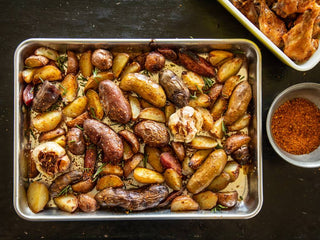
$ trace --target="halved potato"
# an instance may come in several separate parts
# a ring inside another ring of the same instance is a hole
[[[140,113],[141,109],[140,103],[138,98],[130,95],[129,97],[129,101],[131,109],[132,115],[132,120],[134,120],[135,121],[138,117]]]
[[[205,108],[210,106],[211,105],[211,101],[209,96],[206,94],[201,94],[194,99],[190,99],[188,105],[194,108],[200,107]]]
[[[124,138],[131,147],[132,151],[135,153],[137,153],[140,149],[140,145],[138,140],[134,133],[131,132],[131,131],[124,129],[126,130],[122,130],[118,132],[119,135]]]
[[[129,144],[123,139],[122,138],[123,150],[123,160],[127,161],[128,160],[134,155],[134,154]]]
[[[223,126],[223,117],[220,118],[214,122],[212,129],[210,131],[213,135],[215,137],[219,139],[222,139],[224,135]]]
[[[60,70],[55,66],[49,65],[47,65],[40,68],[37,68],[34,73],[33,78],[33,83],[36,84],[41,82],[41,80],[46,81],[44,80],[52,81],[61,80],[62,78],[62,74]]]
[[[228,130],[231,131],[238,131],[248,126],[250,122],[251,118],[251,115],[247,113],[248,114],[245,114],[232,124],[233,125],[228,126]]]
[[[160,161],[160,158],[161,152],[158,148],[152,147],[150,147],[146,145],[144,150],[147,156],[147,160],[150,165],[157,171],[159,172],[163,172],[163,167]]]
[[[195,201],[189,196],[187,195],[182,195],[184,196],[179,196],[174,199],[171,204],[171,211],[175,212],[180,211],[195,211],[199,209],[199,204]]]
[[[227,100],[221,97],[217,99],[210,112],[212,116],[214,121],[218,119],[222,116],[224,112],[227,108]]]
[[[207,210],[211,209],[216,206],[218,200],[218,196],[217,194],[210,191],[206,191],[195,195],[193,195],[193,199],[199,204],[200,208],[200,209]]]
[[[111,164],[109,163],[110,164],[106,164],[103,168],[101,174],[104,175],[115,175],[121,177],[123,176],[123,170],[120,166]]]
[[[241,58],[235,57],[225,62],[219,69],[217,73],[217,80],[222,83],[224,82],[230,77],[237,74],[239,71],[243,63],[243,59]]]
[[[138,167],[134,169],[133,176],[135,180],[141,183],[148,184],[163,183],[165,180],[163,176],[159,173],[153,170],[145,168],[139,167]]]
[[[68,105],[62,110],[63,115],[68,117],[72,117],[73,118],[78,116],[84,112],[86,108],[87,104],[87,97],[83,96],[78,98]]]
[[[66,133],[65,129],[61,128],[57,128],[53,130],[45,133],[42,133],[39,137],[39,142],[46,141],[53,139],[65,134]]]
[[[240,77],[239,75],[235,75],[228,78],[225,82],[223,86],[221,94],[223,98],[224,98],[228,99],[231,95],[234,89],[240,81]]]
[[[100,120],[103,118],[104,112],[103,107],[100,101],[98,93],[91,89],[89,89],[86,93],[87,101],[88,99],[88,107],[87,105],[88,110],[92,117],[96,118]]]
[[[207,157],[212,151],[211,149],[207,150],[200,150],[194,153],[190,160],[189,165],[192,169],[197,169]]]
[[[28,189],[27,192],[27,201],[30,208],[34,213],[37,213],[43,210],[49,200],[49,191],[45,184],[35,181],[30,184]]]
[[[213,180],[207,188],[207,189],[212,191],[215,192],[219,192],[219,191],[224,189],[230,182],[230,175],[228,173],[224,172],[223,171],[220,175],[213,179]]]
[[[201,113],[203,120],[202,128],[204,131],[208,131],[212,129],[213,127],[213,119],[208,109],[201,107],[197,107],[196,110]]]
[[[131,63],[126,67],[125,68],[122,72],[121,77],[122,78],[129,73],[136,73],[140,71],[141,70],[141,66],[140,65],[138,62],[133,62]]]
[[[54,142],[55,142],[61,146],[64,147],[66,146],[66,137],[67,136],[64,135],[60,136],[52,140]]]
[[[174,105],[175,104],[170,103],[166,105],[164,110],[166,121],[167,122],[168,122],[170,117],[174,112],[175,114],[176,109]]]
[[[217,146],[218,143],[217,142],[215,139],[205,136],[197,136],[191,141],[190,146],[196,149],[211,149]]]
[[[22,76],[23,80],[27,83],[31,83],[33,79],[34,74],[36,70],[35,68],[27,68],[29,69],[24,69],[22,72]]]
[[[59,56],[58,52],[56,50],[46,47],[41,47],[35,50],[35,55],[39,56],[43,56],[48,58],[49,59],[56,61]]]
[[[61,88],[60,86],[61,94],[61,95],[63,102],[67,104],[75,100],[75,99],[77,95],[78,87],[78,83],[75,75],[71,73],[67,75],[61,83]]]
[[[171,188],[174,190],[180,190],[182,187],[182,179],[181,175],[177,173],[174,169],[170,168],[171,169],[166,169],[165,173],[164,171],[164,176],[166,184]]]
[[[183,81],[190,90],[197,91],[202,91],[202,89],[205,85],[203,78],[199,75],[198,74],[191,71],[183,71],[181,75]]]
[[[58,197],[54,198],[54,201],[58,208],[64,211],[71,213],[75,211],[78,207],[78,198],[73,194],[68,194],[66,195],[62,195]]]
[[[114,78],[114,76],[112,72],[98,72],[95,76],[91,76],[87,78],[87,82],[85,86],[84,91],[87,91],[88,89],[92,89],[96,90],[97,89],[100,82],[104,80],[113,80]]]
[[[91,58],[92,54],[91,50],[89,50],[81,54],[79,63],[80,71],[84,77],[88,77],[92,75],[93,70],[93,66],[91,62]]]
[[[174,151],[176,155],[180,162],[182,162],[184,160],[185,156],[185,152],[184,145],[180,142],[172,142],[172,144],[171,144]]]
[[[164,123],[166,122],[165,114],[160,109],[152,107],[150,107],[142,110],[139,115],[139,119],[153,120],[154,121]]]
[[[116,78],[118,78],[120,75],[122,71],[128,62],[129,58],[129,55],[126,53],[120,53],[118,54],[117,54],[113,61],[112,70],[115,77]]]
[[[47,112],[39,114],[34,118],[32,120],[32,124],[36,130],[37,129],[40,132],[46,132],[55,129],[62,119],[62,115],[61,111],[54,111],[50,112]]]
[[[143,154],[139,153],[136,154],[129,160],[125,162],[125,164],[123,168],[124,173],[124,177],[127,178],[130,174],[140,163],[143,159],[144,158]]]
[[[106,176],[102,176],[98,181],[96,187],[97,190],[100,191],[106,188],[112,187],[113,188],[118,188],[123,186],[124,184],[121,179],[121,178],[116,175],[104,175]]]
[[[194,173],[194,169],[191,168],[189,164],[190,164],[190,159],[191,161],[190,157],[185,157],[184,161],[182,163],[182,174],[185,176],[189,176],[193,174]]]
[[[218,65],[225,60],[232,57],[234,55],[230,52],[221,50],[214,50],[209,53],[209,63],[210,61],[211,65],[216,66]]]
[[[40,56],[32,55],[30,56],[29,57],[25,59],[25,65],[32,68],[37,67],[41,67],[46,65],[47,63],[48,65],[49,59],[43,56]]]
[[[233,182],[238,178],[240,170],[240,165],[235,161],[228,161],[223,171],[230,175],[230,181]]]
[[[84,112],[84,113],[71,120],[66,122],[66,125],[70,128],[80,126],[82,126],[85,120],[90,118],[89,114],[88,112]]]

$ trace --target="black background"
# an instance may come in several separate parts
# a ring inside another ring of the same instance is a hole
[[[113,1],[18,1],[0,0],[0,19],[1,26],[0,45],[0,78],[1,82],[0,93],[0,159],[1,163],[0,172],[0,220],[0,239],[152,239],[296,239],[320,239],[320,188],[320,169],[304,169],[290,165],[277,156],[268,141],[265,129],[265,121],[268,109],[275,96],[287,87],[296,83],[307,82],[319,82],[320,65],[305,73],[296,71],[283,64],[273,55],[216,1],[202,0],[169,1],[164,0],[152,1],[123,0]],[[247,220],[206,220],[152,221],[50,222],[30,222],[20,219],[13,209],[13,68],[13,58],[15,49],[20,42],[29,38],[50,38],[212,38],[247,38],[256,42],[262,51],[263,93],[263,145],[264,201],[261,212],[254,218]]]

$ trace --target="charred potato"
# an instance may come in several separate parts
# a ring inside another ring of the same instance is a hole
[[[227,154],[231,154],[232,153],[238,149],[243,145],[245,145],[249,143],[251,139],[250,136],[249,136],[245,134],[235,134],[227,138],[226,142],[224,146],[224,148]]]

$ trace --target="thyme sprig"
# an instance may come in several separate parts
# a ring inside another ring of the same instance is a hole
[[[89,80],[80,73],[77,78],[77,80],[86,81],[87,81]]]
[[[61,84],[59,84],[59,88],[63,90],[62,95],[63,96],[65,96],[67,93],[67,89]]]
[[[68,185],[60,191],[58,195],[58,197],[62,195],[66,195],[70,192],[72,192],[72,188],[71,185]]]
[[[148,77],[152,76],[152,73],[145,69],[145,70],[142,71],[142,74],[149,76]]]

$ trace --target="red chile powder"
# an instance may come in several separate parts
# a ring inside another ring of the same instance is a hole
[[[273,115],[272,119],[271,128],[274,140],[283,150],[289,153],[297,155],[306,154],[311,152],[315,150],[320,144],[320,110],[315,104],[308,100],[303,98],[295,98],[287,101],[278,108]]]

